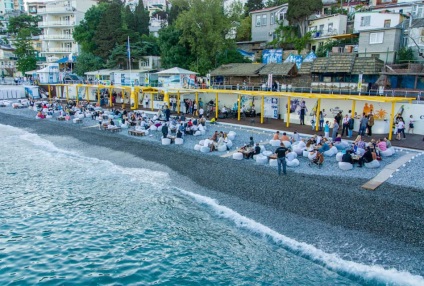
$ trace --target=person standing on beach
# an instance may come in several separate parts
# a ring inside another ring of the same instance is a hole
[[[305,115],[306,111],[306,106],[305,101],[302,101],[300,104],[300,125],[305,125],[304,120]]]
[[[333,127],[332,132],[332,141],[334,142],[336,139],[338,133],[339,127],[339,123],[338,125],[337,119],[334,119]]]
[[[353,134],[354,124],[354,118],[352,115],[349,119],[348,134],[348,136],[346,137],[351,138]]]
[[[323,110],[319,112],[319,131],[322,131],[323,129],[324,121],[325,115],[326,117],[325,110],[324,108]]]
[[[329,125],[329,121],[326,121],[324,128],[324,137],[328,139],[329,137],[330,128]]]
[[[364,112],[363,115],[360,121],[360,127],[358,133],[358,135],[364,136],[365,134],[366,129],[368,124],[368,119]]]
[[[281,175],[281,164],[283,167],[283,172],[286,176],[286,155],[288,152],[289,151],[285,146],[283,142],[281,142],[279,147],[276,149],[275,154],[277,155],[278,169],[278,175]]]
[[[372,128],[374,124],[374,117],[372,113],[371,112],[368,116],[368,121],[367,125],[368,131],[368,136],[372,136]]]
[[[342,121],[342,131],[341,135],[344,136],[346,133],[346,136],[348,136],[349,124],[349,119],[348,114],[346,114]]]

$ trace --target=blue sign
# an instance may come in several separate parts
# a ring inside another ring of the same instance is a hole
[[[275,63],[282,63],[283,57],[283,49],[265,49],[267,50],[263,50],[262,57],[262,63],[266,64]]]

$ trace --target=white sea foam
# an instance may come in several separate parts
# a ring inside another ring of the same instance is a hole
[[[337,254],[327,253],[309,244],[297,241],[279,233],[253,220],[243,216],[231,209],[221,205],[214,199],[180,189],[180,192],[193,198],[199,203],[208,205],[217,212],[218,215],[226,219],[233,221],[237,226],[272,239],[277,243],[281,243],[285,247],[335,272],[345,273],[370,281],[378,281],[392,285],[424,285],[424,277],[395,269],[386,269],[378,265],[367,265],[341,259]]]
[[[2,130],[4,135],[3,140],[11,139],[9,143],[18,142],[15,140],[22,140],[29,143],[32,147],[36,147],[38,152],[42,152],[43,156],[40,157],[45,159],[47,157],[59,159],[73,160],[79,164],[88,164],[91,166],[95,166],[100,171],[105,171],[122,174],[122,176],[127,176],[132,181],[136,181],[154,184],[163,184],[169,182],[170,178],[168,173],[159,171],[155,171],[145,168],[130,168],[117,165],[110,161],[86,156],[81,154],[77,151],[71,151],[56,146],[53,142],[43,138],[36,134],[28,132],[19,128],[0,124],[0,129]],[[24,152],[32,152],[26,148],[21,151]]]

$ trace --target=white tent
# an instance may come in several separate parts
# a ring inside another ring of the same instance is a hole
[[[157,73],[158,77],[159,86],[166,88],[189,88],[195,85],[196,72],[194,72],[177,67],[175,67],[170,69],[164,70]]]
[[[164,75],[175,75],[179,74],[190,75],[194,75],[198,73],[194,72],[177,67],[175,67],[173,68],[161,71],[157,73],[159,76]]]

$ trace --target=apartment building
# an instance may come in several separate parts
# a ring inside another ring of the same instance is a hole
[[[284,4],[279,6],[267,8],[250,12],[252,19],[251,33],[253,42],[270,42],[276,38],[275,31],[279,26],[280,22],[284,22],[284,25],[288,25],[288,22],[286,18],[287,8],[288,10],[288,4]]]
[[[8,26],[9,19],[12,17],[16,17],[25,12],[24,0],[0,0],[0,20],[1,24],[0,31],[4,34]]]
[[[42,17],[42,21],[37,24],[42,29],[42,33],[39,38],[41,42],[41,56],[45,56],[48,62],[54,62],[61,58],[66,57],[72,52],[76,56],[79,52],[78,44],[73,39],[73,35],[74,27],[79,24],[80,21],[84,19],[85,12],[92,6],[97,4],[97,1],[91,0],[66,0],[50,1],[46,0],[28,4],[28,9],[29,13],[38,15]]]

